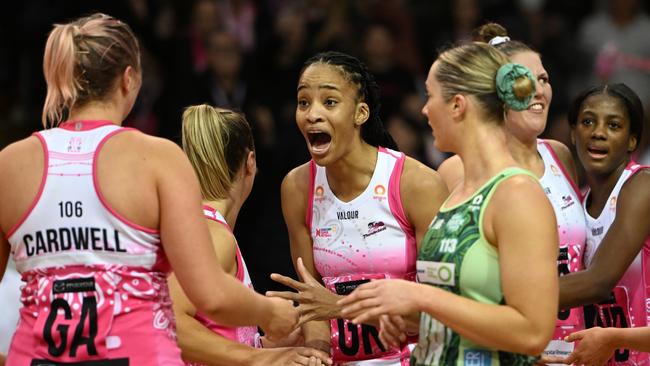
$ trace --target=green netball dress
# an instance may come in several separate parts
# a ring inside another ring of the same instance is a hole
[[[500,278],[498,252],[485,238],[482,225],[484,212],[498,184],[511,176],[523,174],[535,177],[532,173],[520,168],[507,168],[491,179],[465,201],[453,207],[447,207],[445,202],[426,233],[417,257],[417,268],[418,282],[431,285],[483,303],[494,304],[504,304]],[[490,349],[477,344],[463,337],[428,314],[421,313],[419,342],[412,354],[411,365],[442,366],[450,366],[465,365],[469,366],[534,365],[537,358]]]

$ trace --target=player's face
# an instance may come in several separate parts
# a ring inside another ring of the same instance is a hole
[[[436,148],[442,151],[451,151],[448,142],[447,133],[452,123],[448,106],[449,103],[444,100],[441,87],[435,75],[436,72],[437,62],[435,62],[430,69],[425,85],[427,94],[427,100],[422,109],[422,114],[426,117],[431,128],[434,139],[434,144]]]
[[[322,166],[326,166],[336,161],[345,155],[356,141],[360,141],[360,130],[362,123],[366,121],[358,114],[361,103],[358,97],[358,87],[346,79],[341,71],[334,66],[320,63],[316,63],[307,67],[302,74],[298,84],[296,118],[296,122],[306,141],[309,152],[316,163]]]
[[[580,108],[577,121],[571,132],[571,136],[576,148],[578,156],[587,173],[592,175],[605,176],[626,165],[629,160],[629,154],[635,149],[637,141],[636,136],[632,135],[629,115],[624,103],[617,97],[601,93],[592,95],[586,98]]]
[[[528,68],[532,73],[536,80],[536,88],[534,97],[530,101],[528,109],[521,111],[508,111],[506,122],[506,127],[509,132],[522,140],[534,139],[544,131],[547,121],[549,108],[552,98],[552,90],[548,74],[541,61],[539,54],[531,51],[526,51],[517,53],[510,58],[512,62],[520,64]]]

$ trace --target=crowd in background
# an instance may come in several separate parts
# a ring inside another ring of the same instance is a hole
[[[17,10],[0,16],[0,148],[39,129],[45,90],[41,61],[46,37],[53,23],[61,23],[95,11],[105,12],[125,21],[134,29],[141,43],[144,78],[141,93],[134,109],[125,124],[148,133],[179,141],[182,109],[191,104],[204,103],[243,111],[254,128],[259,171],[253,192],[242,210],[236,229],[237,237],[251,268],[256,288],[261,291],[277,287],[267,278],[270,272],[292,273],[286,229],[281,214],[279,189],[281,180],[289,170],[309,159],[303,139],[295,125],[295,90],[300,69],[308,57],[322,50],[340,50],[363,59],[381,87],[382,119],[403,152],[435,168],[447,157],[434,149],[429,128],[420,112],[425,94],[422,88],[428,67],[441,48],[472,39],[472,31],[487,20],[498,22],[507,28],[513,38],[527,43],[540,52],[550,76],[554,96],[544,137],[554,138],[571,146],[565,114],[572,97],[587,86],[605,81],[623,81],[638,93],[647,109],[650,104],[650,22],[648,4],[641,0],[591,0],[569,1],[519,0],[205,0],[184,1],[164,0],[132,0],[110,1],[69,0],[63,1],[30,0],[14,4]],[[647,137],[641,147],[638,158],[650,160],[647,151]]]

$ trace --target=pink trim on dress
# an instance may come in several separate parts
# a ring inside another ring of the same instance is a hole
[[[211,220],[221,224],[232,234],[234,234],[233,231],[227,222],[217,219],[216,212],[218,211],[213,208],[207,205],[203,205],[203,209],[208,211],[214,216],[204,216],[207,218]]]
[[[388,201],[391,212],[406,235],[406,268],[412,268],[415,264],[415,259],[417,255],[417,245],[413,227],[406,216],[402,203],[400,189],[401,177],[404,165],[406,159],[404,154],[400,154],[391,173],[388,190]]]
[[[15,225],[7,232],[6,237],[7,238],[11,237],[16,230],[22,225],[29,216],[39,201],[41,197],[44,190],[45,185],[47,178],[49,167],[49,153],[47,144],[43,136],[38,132],[34,132],[33,136],[37,137],[41,144],[43,149],[44,157],[43,175],[42,176],[41,181],[38,192],[34,199],[30,205],[27,211]]]
[[[244,273],[243,258],[240,249],[235,238],[235,245],[236,251],[235,258],[236,256],[237,270],[235,276],[240,282],[244,282]],[[216,222],[222,225],[234,236],[234,234],[231,228],[227,222],[218,219],[216,214],[217,210],[207,205],[203,205],[203,209],[210,212],[212,216],[204,215],[207,219]]]
[[[65,130],[74,131],[86,131],[90,130],[104,126],[111,125],[118,125],[115,123],[110,121],[98,120],[84,120],[80,121],[68,121],[61,123],[58,127]]]
[[[98,157],[102,147],[107,142],[109,138],[119,133],[127,131],[134,131],[137,129],[129,128],[121,128],[107,134],[99,143],[95,151],[95,156],[93,160],[93,183],[97,196],[102,204],[112,215],[125,224],[135,229],[152,234],[159,234],[159,230],[149,228],[136,224],[120,214],[107,203],[100,189],[97,174],[97,167]]]
[[[583,195],[576,183],[573,180],[566,170],[564,166],[554,150],[547,141],[540,139],[539,141],[546,147],[564,175],[566,179],[577,195],[580,201],[583,199]]]
[[[314,186],[315,182],[316,170],[316,166],[314,161],[310,159],[309,166],[309,189],[307,206],[306,213],[306,225],[308,229],[309,233],[311,233],[311,229],[313,210]]]

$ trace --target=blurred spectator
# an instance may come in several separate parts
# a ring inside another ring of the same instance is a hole
[[[236,37],[241,48],[245,53],[249,53],[253,51],[256,45],[255,27],[257,12],[255,2],[250,0],[218,0],[219,15],[227,30]]]
[[[398,112],[403,98],[407,95],[415,91],[415,82],[411,74],[397,63],[395,56],[399,49],[395,47],[394,34],[388,26],[380,23],[375,23],[367,27],[364,39],[363,48],[365,57],[362,58],[369,70],[374,76],[380,88],[381,98],[381,116],[385,121],[387,117]]]
[[[646,110],[646,132],[648,128],[648,111],[650,111],[650,43],[647,38],[650,33],[650,18],[643,10],[642,3],[638,0],[608,0],[605,8],[587,18],[581,26],[579,32],[580,45],[586,57],[591,73],[579,80],[587,80],[588,84],[596,84],[606,82],[621,82],[626,84],[638,94],[642,101]],[[648,145],[648,132],[640,142],[639,154],[643,154]]]

